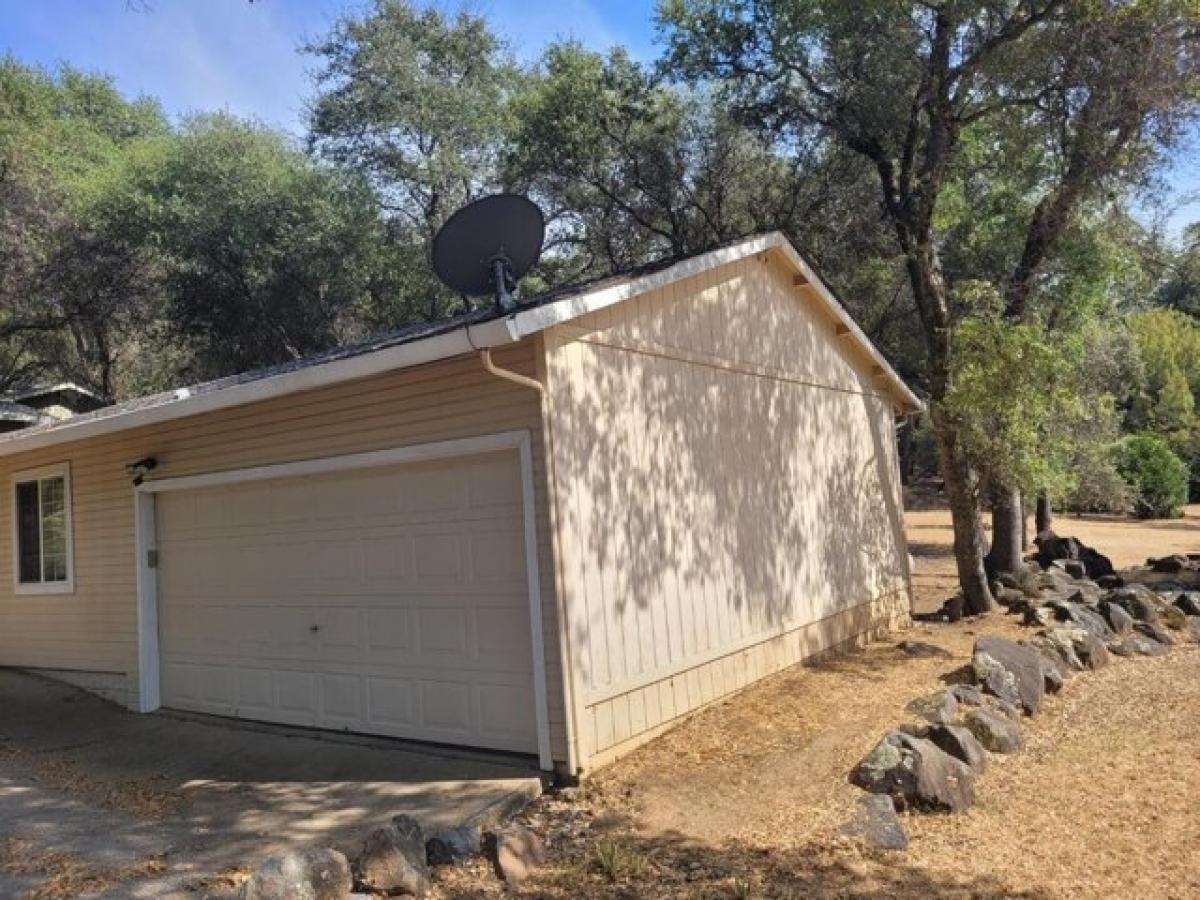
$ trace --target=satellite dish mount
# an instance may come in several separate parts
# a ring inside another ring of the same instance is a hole
[[[520,278],[529,271],[539,258],[544,239],[545,223],[540,209],[530,199],[514,194],[499,194],[480,199],[460,209],[451,216],[435,236],[432,247],[432,265],[439,279],[451,289],[466,296],[492,295],[497,308],[504,312],[511,312],[518,305],[514,293]]]
[[[516,290],[518,280],[514,276],[511,262],[506,256],[498,255],[491,259],[494,283],[496,305],[502,310],[507,312],[516,308],[517,302],[512,292]]]

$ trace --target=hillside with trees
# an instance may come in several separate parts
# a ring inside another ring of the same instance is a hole
[[[218,111],[172,121],[153,98],[124,97],[105,76],[0,59],[0,390],[33,380],[73,380],[112,400],[288,360],[464,308],[433,279],[426,256],[434,231],[464,202],[501,189],[528,193],[548,214],[549,249],[523,287],[525,294],[666,257],[690,254],[750,233],[781,228],[819,269],[859,323],[930,406],[915,435],[917,465],[939,469],[954,516],[957,568],[969,609],[990,608],[989,577],[1019,565],[1024,508],[1038,504],[1043,525],[1051,507],[1171,515],[1200,482],[1200,231],[1170,235],[1142,214],[1163,161],[1186,150],[1200,95],[1200,12],[1183,0],[1138,3],[1023,0],[984,4],[669,1],[660,7],[663,58],[649,62],[558,41],[524,63],[485,17],[376,0],[303,47],[314,69],[307,133],[301,139]],[[986,508],[996,524],[990,548],[980,524]]]

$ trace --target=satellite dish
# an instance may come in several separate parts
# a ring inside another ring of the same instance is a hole
[[[545,228],[544,216],[538,206],[524,196],[512,194],[497,194],[475,201],[455,212],[436,234],[432,246],[432,265],[439,279],[455,292],[470,296],[494,295],[498,308],[507,311],[516,307],[516,301],[512,294],[518,281],[538,260],[543,244]]]

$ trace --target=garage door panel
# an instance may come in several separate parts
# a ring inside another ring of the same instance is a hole
[[[429,729],[446,732],[456,732],[462,736],[467,736],[470,732],[473,718],[470,685],[461,682],[425,680],[421,684],[421,724]]]
[[[166,493],[157,498],[160,645],[165,705],[226,715],[527,752],[536,750],[532,662],[520,481],[515,451],[462,459]]]
[[[447,583],[454,584],[464,582],[464,552],[462,535],[453,533],[424,533],[414,537],[414,548],[416,563],[414,574],[415,585],[419,587],[436,587]]]
[[[413,680],[390,677],[369,676],[365,679],[369,721],[386,733],[405,733],[411,731],[418,723],[414,713],[416,704],[416,684]]]

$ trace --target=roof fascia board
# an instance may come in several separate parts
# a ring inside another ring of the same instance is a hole
[[[256,402],[354,379],[419,365],[473,352],[486,347],[497,347],[519,341],[510,317],[471,325],[417,341],[341,359],[192,396],[185,387],[176,393],[179,399],[140,409],[135,409],[110,416],[73,422],[69,419],[51,430],[33,434],[12,433],[11,437],[0,438],[0,456],[12,455],[72,441],[89,438]]]
[[[715,268],[760,252],[771,250],[785,240],[777,233],[771,233],[683,260],[659,271],[608,287],[586,292],[538,307],[517,311],[514,316],[518,332],[522,337],[600,310],[682,279],[703,273]]]

